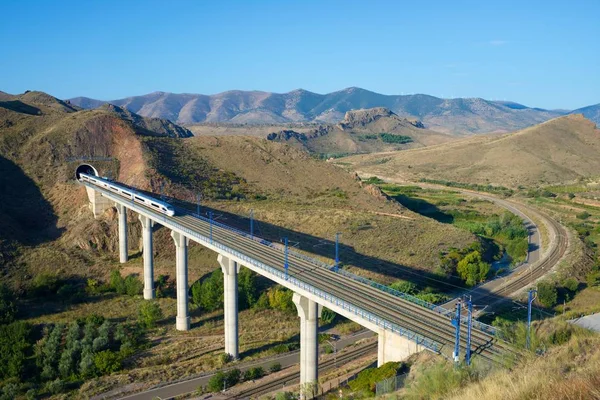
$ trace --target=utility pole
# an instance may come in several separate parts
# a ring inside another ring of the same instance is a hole
[[[286,281],[288,278],[288,270],[289,266],[288,261],[288,239],[286,236],[284,239],[285,246],[284,253],[284,261],[285,277]]]
[[[334,268],[335,272],[338,272],[339,268],[339,237],[340,233],[339,232],[335,234],[335,266]]]
[[[466,365],[469,366],[471,362],[471,344],[472,322],[472,308],[473,310],[472,299],[470,295],[467,301],[468,316],[467,331],[467,335],[466,354],[465,357]]]
[[[250,233],[252,239],[254,235],[254,213],[252,208],[250,211]]]
[[[452,319],[452,325],[456,327],[455,342],[455,348],[453,354],[453,358],[456,364],[459,362],[460,338],[460,326],[461,310],[462,304],[460,299],[459,299],[456,306],[456,313],[455,318]]]
[[[532,305],[533,301],[537,298],[537,290],[533,289],[529,289],[528,296],[528,309],[527,330],[526,345],[526,349],[530,350],[530,343],[531,325]]]

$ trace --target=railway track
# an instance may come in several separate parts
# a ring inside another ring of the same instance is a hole
[[[469,292],[472,298],[473,303],[484,304],[488,307],[510,300],[515,293],[531,284],[548,272],[552,267],[558,263],[565,253],[568,247],[568,238],[567,233],[564,227],[553,219],[536,210],[535,212],[546,220],[555,234],[556,242],[548,255],[542,260],[507,277],[505,284],[491,290],[481,289],[475,289]],[[529,207],[524,207],[531,210]]]
[[[288,261],[289,265],[289,274],[309,284],[340,298],[348,298],[348,293],[352,293],[352,303],[383,318],[387,319],[411,331],[434,340],[440,345],[440,352],[449,358],[454,348],[454,339],[455,330],[448,317],[382,291],[376,290],[365,284],[344,277],[328,269],[312,264],[305,260],[290,256]],[[253,240],[239,235],[234,232],[214,225],[212,229],[213,238],[223,244],[237,249],[245,254],[262,262],[283,271],[284,255],[282,251],[259,245]],[[505,352],[511,352],[510,347],[487,333],[474,329],[472,337],[472,352],[493,362]],[[194,229],[200,234],[208,236],[210,232],[208,226],[191,214],[179,215],[178,222],[189,229]],[[463,352],[466,348],[466,339],[463,334],[460,339]]]
[[[319,289],[390,322],[437,343],[438,353],[450,358],[454,349],[455,329],[452,325],[450,317],[372,287],[366,284],[343,276],[318,263],[313,262],[290,253],[288,259],[288,274],[305,283]],[[215,242],[236,250],[262,263],[278,270],[284,272],[285,255],[282,250],[262,244],[244,235],[199,218],[186,209],[178,209],[178,214],[172,217],[164,216],[155,220],[159,223],[171,221],[206,237],[212,237]],[[499,362],[503,355],[514,352],[509,345],[493,336],[474,327],[472,333],[472,353],[491,362]],[[466,339],[463,331],[460,342],[461,354],[466,350]],[[153,209],[140,204],[134,204],[139,209],[146,209],[150,215],[156,214]],[[112,197],[119,197],[108,193]],[[96,188],[102,192],[106,191]]]
[[[299,382],[299,375],[297,371],[294,371],[283,375],[274,380],[266,382],[248,389],[240,391],[227,398],[230,399],[247,399],[269,393],[281,388],[288,384],[295,384]],[[336,365],[342,365],[348,362],[373,352],[377,351],[377,343],[373,342],[344,353],[339,354],[335,359],[328,359],[319,363],[319,373],[336,367]]]

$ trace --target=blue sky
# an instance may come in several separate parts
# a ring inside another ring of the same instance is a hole
[[[442,97],[477,97],[512,100],[535,107],[572,109],[600,102],[600,1],[431,1],[421,2],[393,1],[156,1],[18,1],[0,0],[0,90],[18,94],[26,90],[42,90],[61,98],[84,96],[107,100],[159,91],[211,94],[234,89],[285,92],[298,88],[323,93],[355,86],[386,94],[424,93]]]

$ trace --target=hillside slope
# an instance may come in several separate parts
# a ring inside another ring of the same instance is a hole
[[[33,114],[0,107],[0,152],[2,171],[0,201],[9,206],[2,211],[9,217],[0,219],[3,247],[0,251],[7,262],[4,273],[19,281],[53,265],[60,265],[63,274],[107,273],[106,258],[117,249],[115,212],[107,212],[104,219],[94,220],[88,209],[85,191],[73,181],[73,172],[80,158],[92,158],[102,174],[143,189],[179,198],[195,209],[196,195],[201,194],[203,204],[222,211],[224,218],[233,224],[247,224],[246,220],[235,215],[247,216],[251,208],[255,210],[257,225],[268,238],[276,241],[285,236],[297,241],[300,248],[330,258],[331,247],[317,247],[323,238],[333,237],[336,232],[345,232],[343,242],[346,261],[389,280],[401,266],[428,271],[439,263],[437,253],[453,246],[462,247],[474,240],[472,235],[413,213],[390,201],[372,188],[365,188],[351,175],[330,164],[313,159],[306,152],[263,139],[242,137],[189,137],[187,132],[164,121],[148,120],[112,106],[80,111],[50,96],[38,94],[31,99],[20,99],[26,106],[39,108],[39,113]],[[158,230],[156,248],[168,258],[173,246],[164,230]],[[138,250],[140,229],[135,215],[130,214],[130,249]],[[30,202],[20,202],[17,194],[26,193]],[[49,262],[39,263],[41,253]]]
[[[322,122],[335,123],[341,120],[347,111],[366,108],[385,107],[402,116],[420,119],[427,128],[448,133],[467,133],[506,132],[530,126],[558,116],[563,113],[527,107],[516,103],[497,102],[476,98],[443,99],[422,94],[410,95],[385,95],[358,88],[352,87],[327,94],[318,94],[300,89],[285,93],[275,93],[256,91],[230,91],[212,95],[190,94],[179,94],[159,92],[108,101],[109,103],[124,107],[143,116],[164,118],[184,124],[203,122],[223,122],[261,124],[297,122]],[[95,108],[106,102],[83,97],[71,98],[72,103],[85,108]]]
[[[394,176],[412,180],[423,178],[517,187],[521,185],[533,186],[543,184],[565,182],[585,176],[600,175],[600,132],[594,123],[580,115],[564,116],[518,132],[502,135],[479,136],[431,147],[400,152],[350,157],[343,160],[352,164],[355,169],[381,175]]]
[[[298,132],[292,129],[287,129],[271,133],[266,137],[270,140],[282,142],[322,155],[335,155],[357,153],[367,153],[398,150],[410,148],[416,148],[434,144],[444,143],[455,139],[455,137],[425,129],[420,121],[400,117],[386,108],[377,108],[348,111],[342,121],[335,125],[322,125],[314,129]]]

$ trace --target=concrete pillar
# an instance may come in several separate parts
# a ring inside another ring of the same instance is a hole
[[[230,355],[235,359],[239,359],[238,328],[238,283],[237,279],[240,267],[238,263],[220,254],[218,254],[218,261],[221,266],[222,271],[224,275],[224,312],[225,346],[225,352]]]
[[[109,198],[105,197],[99,192],[90,187],[86,187],[86,191],[88,196],[89,202],[89,207],[92,211],[95,219],[99,218],[103,214],[105,210],[113,206],[113,202]]]
[[[144,289],[143,294],[145,299],[149,300],[150,299],[155,299],[153,262],[153,243],[152,228],[154,224],[154,221],[148,217],[141,215],[138,216],[142,226],[143,245],[144,283]]]
[[[186,331],[190,329],[190,319],[188,311],[188,278],[187,255],[189,239],[182,234],[181,234],[172,230],[171,235],[175,243],[176,249],[176,282],[177,306],[176,329],[182,331]]]
[[[127,208],[123,205],[118,203],[114,203],[118,213],[119,237],[119,245],[120,263],[126,263],[128,260],[128,248],[127,225]]]
[[[416,344],[416,342],[398,334],[382,329],[378,333],[378,367],[379,367],[388,362],[396,362],[405,360],[411,355],[421,351],[423,347]]]
[[[312,386],[318,384],[318,320],[321,316],[322,306],[312,300],[297,293],[294,293],[293,300],[297,308],[300,319],[300,377],[301,399],[312,399],[316,394],[316,386]]]

